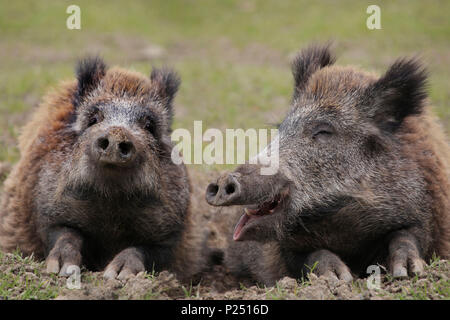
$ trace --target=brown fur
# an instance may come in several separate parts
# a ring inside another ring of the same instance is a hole
[[[426,182],[427,191],[432,201],[433,223],[432,227],[433,241],[432,247],[437,255],[443,258],[450,258],[450,149],[445,135],[443,130],[435,116],[431,112],[429,105],[422,116],[406,118],[400,139],[404,140],[404,154],[413,158],[420,167]]]
[[[23,129],[19,139],[19,151],[22,156],[21,160],[14,168],[5,182],[1,204],[0,219],[0,248],[5,251],[10,252],[18,249],[26,255],[35,254],[39,259],[44,257],[43,243],[36,233],[36,224],[33,209],[32,197],[40,168],[37,160],[43,158],[52,148],[59,148],[62,142],[54,133],[64,127],[74,110],[71,100],[76,88],[76,81],[63,82],[58,89],[54,90],[44,97],[43,102],[34,113],[32,118]],[[40,143],[41,137],[45,137],[46,144]]]

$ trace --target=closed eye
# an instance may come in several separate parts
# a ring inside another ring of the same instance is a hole
[[[318,124],[320,125],[316,126],[312,132],[312,138],[315,139],[320,139],[322,140],[330,138],[334,133],[333,127],[330,126],[332,125],[326,124]]]
[[[87,126],[90,127],[102,121],[102,115],[97,107],[94,107],[89,115],[88,120],[88,122]]]
[[[158,131],[158,120],[155,116],[151,115],[144,117],[144,124],[143,122],[144,129],[156,138]]]
[[[332,132],[324,130],[320,130],[322,131],[315,132],[313,135],[313,137],[315,137],[319,135],[332,135]]]
[[[155,133],[155,124],[152,120],[148,119],[147,118],[145,125],[145,130],[146,130],[152,134],[153,136]]]

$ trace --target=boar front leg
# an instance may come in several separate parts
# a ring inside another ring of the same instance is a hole
[[[408,269],[411,274],[417,274],[419,275],[423,273],[425,263],[422,259],[419,252],[417,240],[413,234],[406,230],[401,230],[394,233],[389,245],[389,252],[388,265],[390,271],[394,277],[408,277]]]
[[[81,250],[83,241],[81,235],[76,230],[66,227],[59,227],[51,230],[48,234],[48,248],[52,248],[51,249],[46,259],[46,269],[48,273],[58,273],[62,276],[69,276],[68,269],[69,266],[75,266],[80,267],[82,259]]]
[[[312,272],[319,276],[324,275],[329,276],[336,277],[341,280],[348,282],[353,280],[350,270],[344,262],[336,255],[328,250],[323,249],[314,252],[308,255],[305,261],[306,270],[307,272],[312,270]]]

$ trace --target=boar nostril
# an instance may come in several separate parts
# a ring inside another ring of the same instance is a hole
[[[229,195],[234,193],[235,191],[235,185],[232,183],[228,184],[225,188],[226,195],[227,194]]]
[[[125,156],[129,155],[133,146],[134,145],[130,142],[120,142],[118,146],[120,153],[124,156]]]
[[[219,189],[219,186],[217,184],[211,183],[207,188],[207,192],[208,196],[215,197]]]
[[[98,147],[102,149],[102,150],[106,150],[109,145],[109,142],[107,138],[99,138],[97,142]]]

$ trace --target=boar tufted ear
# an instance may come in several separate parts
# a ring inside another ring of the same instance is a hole
[[[326,66],[331,65],[335,62],[335,57],[331,53],[329,49],[331,44],[329,43],[324,45],[312,45],[300,51],[300,52],[294,59],[292,63],[292,71],[295,83],[294,94],[294,98],[303,90],[308,80],[313,73],[322,68]]]
[[[427,72],[421,64],[416,58],[404,58],[396,60],[383,76],[368,88],[365,97],[365,104],[367,114],[382,128],[392,131],[396,129],[402,122],[405,117],[422,112],[425,100],[427,96],[426,90]]]
[[[78,81],[78,85],[77,90],[75,94],[74,101],[75,106],[79,104],[88,93],[97,87],[100,81],[106,73],[107,68],[105,64],[101,58],[96,56],[94,57],[88,57],[78,61],[76,68],[76,76]]]
[[[172,102],[179,87],[181,81],[177,73],[172,70],[164,68],[160,70],[156,68],[152,70],[150,77],[154,90],[155,98],[162,101],[164,105],[168,112],[169,118],[171,119],[173,115],[173,111]]]

